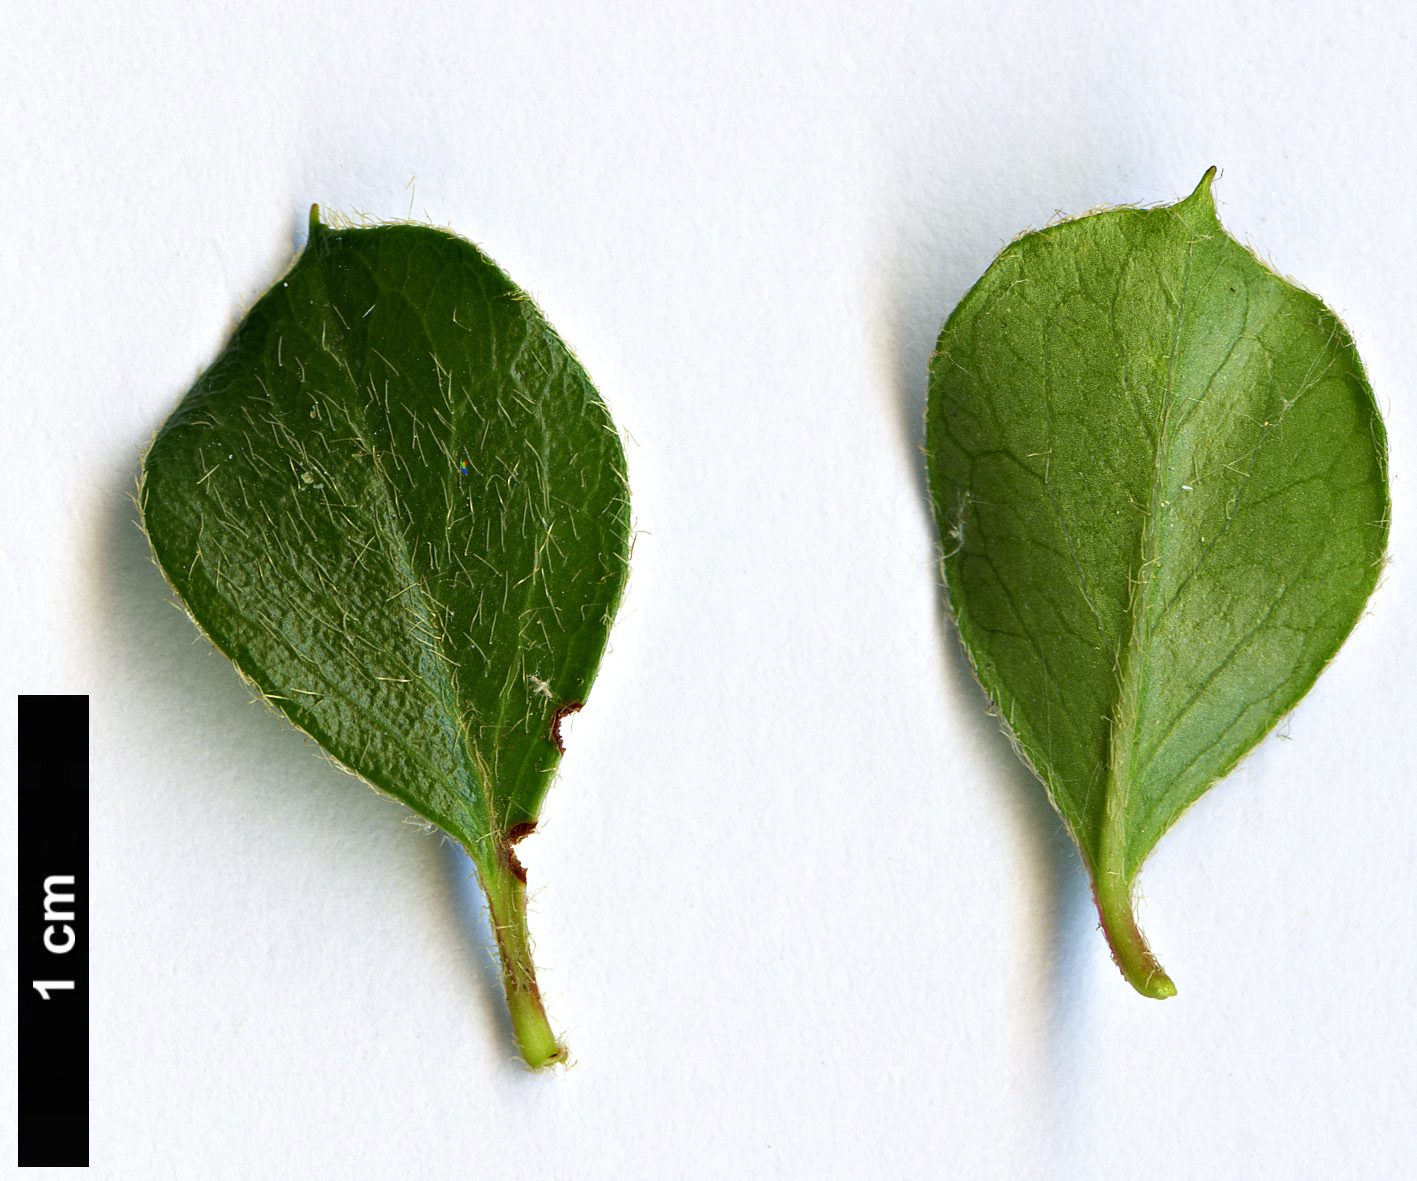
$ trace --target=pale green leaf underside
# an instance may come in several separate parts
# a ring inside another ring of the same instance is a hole
[[[159,562],[199,624],[276,705],[343,763],[459,837],[486,869],[495,846],[514,827],[534,820],[560,755],[552,727],[558,710],[585,700],[627,577],[628,505],[622,449],[605,407],[576,361],[525,294],[471,244],[436,229],[407,225],[333,231],[312,220],[311,240],[289,273],[255,304],[224,351],[162,427],[146,459],[141,498],[144,521]]]
[[[1171,208],[1113,210],[1027,235],[1009,246],[949,318],[932,361],[927,429],[931,482],[952,608],[980,680],[1072,831],[1092,872],[1121,873],[1128,883],[1164,831],[1292,708],[1348,635],[1375,584],[1387,536],[1386,437],[1356,352],[1343,325],[1316,298],[1284,281],[1223,232],[1215,216],[1208,175],[1192,196]]]

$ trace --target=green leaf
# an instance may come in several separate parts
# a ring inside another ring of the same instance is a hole
[[[1211,169],[1191,196],[1169,208],[1112,210],[1025,235],[1006,248],[945,323],[932,361],[926,430],[932,499],[942,538],[950,603],[977,676],[1068,827],[1090,872],[1105,932],[1122,973],[1143,994],[1165,998],[1175,991],[1136,927],[1131,898],[1138,869],[1164,832],[1293,708],[1350,632],[1376,583],[1386,543],[1389,510],[1385,432],[1358,356],[1342,323],[1315,297],[1280,278],[1224,232],[1213,209]]]
[[[163,425],[145,459],[140,499],[143,520],[159,563],[199,626],[267,698],[339,762],[459,839],[476,864],[497,932],[508,1002],[523,1053],[533,1067],[564,1058],[540,1004],[525,919],[525,875],[511,847],[532,830],[561,754],[558,724],[587,698],[627,576],[629,507],[623,451],[607,410],[579,364],[526,295],[474,246],[446,232],[410,224],[336,230],[322,225],[312,208],[309,242],[289,272],[253,305],[225,349]]]

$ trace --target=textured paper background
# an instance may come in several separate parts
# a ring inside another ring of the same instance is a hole
[[[0,18],[0,398],[4,399],[0,662],[6,691],[92,694],[93,1175],[106,1178],[1375,1177],[1403,1175],[1416,1151],[1417,818],[1409,719],[1416,698],[1413,480],[1417,358],[1417,92],[1413,9],[1403,4],[542,3],[349,3],[10,7]],[[1292,719],[1167,837],[1143,874],[1143,922],[1181,994],[1164,1004],[1138,999],[1110,966],[1072,847],[985,709],[945,622],[919,451],[927,358],[942,320],[1008,238],[1098,205],[1176,200],[1214,163],[1224,223],[1347,319],[1388,417],[1394,478],[1392,562],[1367,619]],[[253,299],[292,259],[312,200],[344,213],[433,220],[474,239],[535,297],[587,366],[627,435],[638,530],[629,598],[536,838],[520,847],[537,891],[533,922],[550,1010],[578,1062],[563,1076],[528,1076],[515,1061],[467,864],[265,712],[167,599],[129,503],[141,448]],[[3,1076],[1,1160],[14,1161],[13,1071]],[[6,790],[14,792],[14,720],[5,710]]]

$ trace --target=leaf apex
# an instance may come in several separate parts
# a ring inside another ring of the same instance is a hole
[[[1218,217],[1215,210],[1212,188],[1213,182],[1218,174],[1218,167],[1212,165],[1205,173],[1192,193],[1177,204],[1176,209],[1189,211],[1194,210],[1201,220],[1207,220],[1218,224]]]
[[[309,213],[308,230],[308,234],[310,238],[314,238],[319,232],[325,228],[320,219],[320,208],[318,203],[312,203]]]

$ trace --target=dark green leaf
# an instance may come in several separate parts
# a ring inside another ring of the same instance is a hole
[[[1021,237],[1004,251],[945,323],[932,364],[926,435],[932,493],[951,605],[977,675],[1030,766],[1037,772],[1083,853],[1115,957],[1130,982],[1150,996],[1175,992],[1136,928],[1130,897],[1140,864],[1180,814],[1242,758],[1305,693],[1355,624],[1379,574],[1388,523],[1385,433],[1358,357],[1343,325],[1317,298],[1280,278],[1222,231],[1210,195],[1213,168],[1189,198],[1169,208],[1112,210]]]
[[[339,761],[462,841],[478,868],[499,936],[509,1003],[527,1061],[537,1066],[562,1056],[540,1007],[525,929],[524,877],[511,846],[531,831],[559,760],[558,722],[587,698],[626,579],[629,507],[622,448],[605,406],[573,356],[523,292],[471,244],[445,232],[410,224],[339,230],[323,227],[312,210],[309,243],[290,271],[260,299],[160,431],[144,461],[142,515],[158,561],[199,625],[268,699]]]

